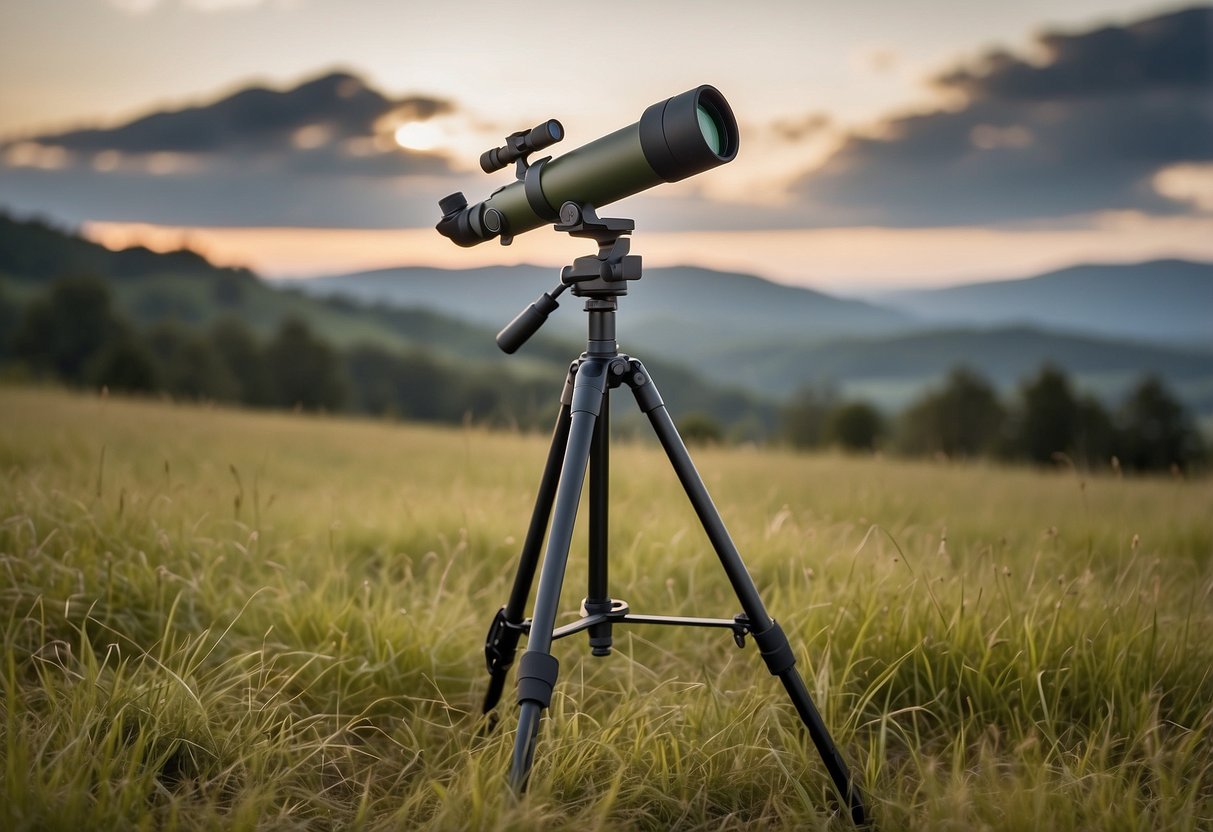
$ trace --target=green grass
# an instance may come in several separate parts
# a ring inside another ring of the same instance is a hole
[[[618,627],[615,656],[594,660],[581,637],[556,642],[562,677],[542,732],[531,791],[519,801],[504,788],[516,714],[508,691],[499,730],[481,735],[484,629],[506,596],[544,454],[546,437],[229,411],[0,387],[0,683],[3,829],[847,829],[828,807],[828,781],[790,706],[750,645],[739,652],[726,632]],[[1085,478],[1075,473],[737,450],[698,450],[696,460],[770,609],[788,633],[817,704],[871,798],[882,829],[1209,829],[1213,823],[1213,489],[1209,481]],[[739,608],[668,467],[653,446],[621,443],[612,450],[612,584],[637,612],[731,616]],[[567,621],[584,591],[584,544],[579,532],[566,584]]]

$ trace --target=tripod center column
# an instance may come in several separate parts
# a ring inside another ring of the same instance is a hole
[[[587,299],[585,309],[589,315],[587,355],[600,356],[614,356],[618,354],[616,338],[615,313],[617,309],[617,302],[613,299]]]

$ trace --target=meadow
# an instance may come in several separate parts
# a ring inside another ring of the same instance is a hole
[[[749,642],[742,651],[720,630],[619,627],[613,656],[593,659],[581,636],[556,642],[562,677],[542,729],[530,791],[519,800],[504,787],[516,716],[510,683],[496,731],[483,730],[483,635],[506,598],[546,448],[547,436],[235,410],[0,387],[0,667],[4,829],[577,829],[849,829],[830,807],[828,780],[790,705]],[[1196,480],[818,454],[751,448],[701,448],[692,453],[769,608],[786,630],[814,698],[870,800],[880,829],[1196,830],[1213,828],[1213,482]],[[740,608],[657,446],[623,441],[612,448],[612,587],[636,612],[731,617]],[[565,586],[565,620],[573,619],[585,582],[582,522]]]

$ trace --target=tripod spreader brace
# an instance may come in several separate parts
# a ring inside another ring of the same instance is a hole
[[[544,293],[521,312],[497,334],[496,343],[506,354],[512,354],[542,327],[549,315],[559,307],[556,297],[571,287],[575,296],[596,299],[613,298],[627,294],[626,282],[640,279],[642,275],[642,256],[630,254],[630,241],[627,237],[636,226],[633,220],[622,218],[599,218],[593,206],[570,201],[563,204],[559,212],[560,222],[554,228],[575,237],[593,239],[598,245],[598,253],[575,258],[573,264],[562,269],[559,284],[552,290]]]
[[[583,615],[577,620],[552,631],[552,639],[556,640],[580,633],[602,623],[700,627],[729,629],[738,648],[744,648],[746,635],[754,635],[757,641],[762,634],[754,634],[751,622],[743,612],[730,619],[632,614],[626,602],[613,599],[611,612],[586,613],[584,601],[582,608]],[[486,667],[491,675],[512,665],[517,643],[521,635],[530,633],[532,623],[530,618],[516,624],[507,620],[504,605],[497,613],[490,626],[485,643]]]

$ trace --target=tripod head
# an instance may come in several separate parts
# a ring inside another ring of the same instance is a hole
[[[545,323],[550,313],[559,307],[556,297],[571,287],[573,295],[595,301],[609,301],[614,309],[615,299],[627,294],[627,282],[641,279],[642,273],[642,256],[630,254],[630,241],[627,236],[635,229],[634,220],[619,218],[599,218],[592,205],[569,201],[562,205],[555,229],[575,237],[593,239],[598,245],[598,253],[576,258],[572,265],[562,267],[559,285],[543,294],[519,314],[497,335],[496,342],[500,349],[508,354],[514,353]]]

